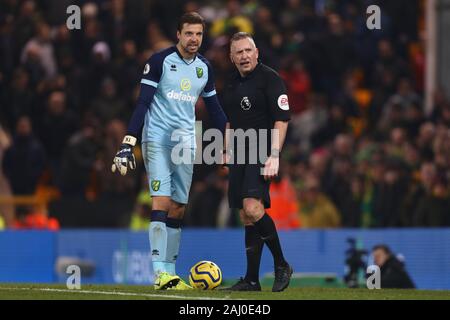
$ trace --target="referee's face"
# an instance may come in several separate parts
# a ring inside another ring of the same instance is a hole
[[[230,58],[232,62],[236,67],[241,75],[241,76],[245,76],[252,72],[256,68],[259,53],[257,49],[253,40],[249,38],[245,38],[235,41],[233,41],[230,48]]]
[[[177,32],[178,40],[182,50],[182,54],[187,56],[191,56],[195,55],[198,51],[202,43],[203,31],[203,26],[200,24],[191,24],[185,23],[182,28],[182,30]]]

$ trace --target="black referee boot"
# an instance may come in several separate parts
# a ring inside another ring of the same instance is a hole
[[[275,267],[275,278],[272,290],[272,292],[280,292],[287,288],[289,285],[290,279],[292,275],[293,271],[292,267],[288,264],[286,262],[286,265],[278,266]]]
[[[222,288],[219,290],[238,291],[261,291],[261,287],[259,283],[260,282],[252,282],[248,281],[241,277],[239,281],[237,283],[230,287],[226,288]]]

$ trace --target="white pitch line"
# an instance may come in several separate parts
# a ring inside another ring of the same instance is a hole
[[[228,300],[231,298],[228,296],[221,298],[204,297],[194,296],[187,296],[166,294],[157,294],[135,293],[130,292],[108,291],[81,290],[60,289],[48,288],[20,288],[4,287],[0,287],[0,290],[30,290],[52,292],[77,293],[98,294],[109,295],[130,296],[151,297],[181,299],[206,300]]]

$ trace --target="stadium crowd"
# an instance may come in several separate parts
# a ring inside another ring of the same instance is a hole
[[[287,86],[292,116],[279,176],[271,185],[272,207],[269,211],[279,229],[343,227],[431,227],[450,226],[450,101],[442,90],[436,90],[432,110],[424,110],[424,73],[423,0],[376,0],[288,0],[278,1],[230,0],[225,1],[99,0],[74,1],[81,6],[81,30],[69,30],[66,26],[68,0],[5,0],[0,4],[0,195],[35,195],[49,200],[48,213],[64,227],[118,227],[147,228],[150,200],[146,194],[147,182],[141,161],[136,170],[124,177],[110,173],[111,162],[120,144],[137,98],[143,66],[151,54],[175,43],[177,18],[184,12],[197,10],[206,20],[208,25],[201,51],[212,63],[219,97],[233,69],[228,57],[229,36],[238,30],[252,33],[260,52],[260,60],[280,72]],[[199,227],[232,227],[238,224],[238,214],[229,210],[226,199],[227,179],[219,166],[196,165],[185,225]],[[2,204],[0,215],[9,227],[33,227],[25,217],[35,214],[36,208],[17,208],[14,215],[10,207]],[[366,26],[366,7],[377,3],[381,8],[382,30],[369,30]],[[197,119],[203,121],[203,130],[211,125],[200,98],[196,107]]]

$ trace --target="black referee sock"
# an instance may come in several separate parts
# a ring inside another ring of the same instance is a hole
[[[284,258],[281,247],[277,231],[274,223],[271,217],[266,213],[265,213],[263,217],[259,220],[254,223],[255,227],[262,239],[269,248],[273,256],[275,266],[285,266],[287,263]]]
[[[264,242],[261,238],[256,229],[254,225],[245,226],[245,240],[247,263],[247,271],[245,276],[245,280],[249,282],[254,282],[259,283],[259,273],[260,263]]]

